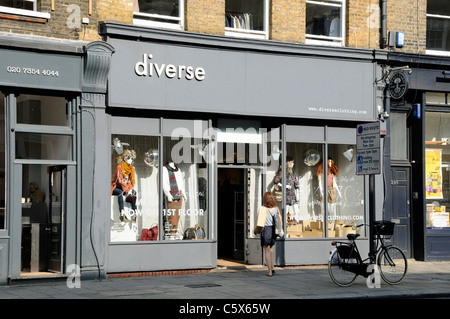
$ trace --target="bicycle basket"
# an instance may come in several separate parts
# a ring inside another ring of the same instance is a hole
[[[354,259],[358,257],[358,254],[355,248],[351,245],[345,243],[341,243],[337,248],[339,255],[340,258],[347,259]]]
[[[388,221],[375,221],[374,224],[374,228],[377,234],[379,235],[392,236],[394,232],[394,229],[395,223]]]

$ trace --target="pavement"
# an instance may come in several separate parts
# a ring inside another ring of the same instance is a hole
[[[438,299],[450,299],[450,262],[422,262],[408,259],[408,271],[404,280],[399,285],[389,285],[382,281],[378,287],[369,288],[365,278],[359,276],[351,287],[338,287],[330,279],[326,265],[276,268],[275,276],[268,277],[266,267],[262,266],[238,265],[219,266],[206,273],[183,275],[168,275],[120,278],[110,278],[99,280],[79,280],[79,287],[70,288],[66,279],[52,282],[22,282],[0,287],[0,299],[11,301],[18,300],[93,300],[139,299],[148,301],[152,299],[161,307],[167,307],[167,314],[173,312],[179,314],[197,305],[192,311],[207,311],[207,308],[197,308],[203,305],[215,305],[215,313],[227,314],[240,311],[245,312],[259,311],[252,305],[270,304],[273,310],[277,303],[281,308],[305,300],[314,301],[351,299],[355,301],[365,299],[377,300]],[[210,316],[205,312],[202,316]],[[320,305],[316,310],[321,311]],[[72,285],[77,282],[73,279]]]

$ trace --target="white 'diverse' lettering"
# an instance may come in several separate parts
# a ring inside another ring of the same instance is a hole
[[[155,74],[159,77],[164,75],[168,78],[176,78],[180,79],[183,77],[189,80],[196,79],[197,81],[201,81],[205,79],[206,74],[204,68],[200,67],[195,68],[191,66],[187,66],[181,65],[176,66],[172,64],[161,64],[150,62],[154,55],[145,53],[143,56],[143,61],[136,63],[134,68],[135,72],[138,76],[147,76],[151,77]]]

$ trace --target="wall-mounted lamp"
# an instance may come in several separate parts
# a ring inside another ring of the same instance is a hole
[[[390,116],[388,112],[384,110],[382,106],[378,105],[377,107],[378,113],[378,118],[382,121],[384,121],[390,117],[388,116]]]

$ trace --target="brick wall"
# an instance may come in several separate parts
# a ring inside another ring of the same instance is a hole
[[[288,1],[284,0],[272,0],[270,10],[270,27],[269,38],[273,40],[291,42],[305,43],[305,17],[306,4],[305,0],[292,0]]]
[[[48,21],[44,19],[8,14],[4,14],[0,15],[0,32],[26,35],[33,36],[41,36],[72,40],[78,40],[91,41],[100,40],[98,33],[98,22],[103,20],[127,23],[132,23],[133,0],[90,0],[53,0],[40,0],[38,8],[38,12],[46,12],[50,13],[51,17]],[[81,23],[81,18],[89,18],[89,24],[86,25]]]
[[[89,41],[101,40],[98,34],[98,22],[103,21],[119,22],[129,24],[133,24],[133,0],[54,0],[52,9],[52,0],[42,0],[38,2],[40,6],[38,11],[51,13],[51,19],[47,21],[35,18],[27,18],[10,15],[0,15],[0,32]],[[387,25],[388,31],[403,31],[405,35],[405,48],[396,50],[414,53],[424,53],[426,44],[426,0],[398,0],[387,1],[388,17]],[[380,13],[379,0],[347,0],[346,47],[376,49],[380,44]],[[270,40],[305,43],[305,26],[306,0],[269,0],[270,4],[269,21],[270,25],[269,36]],[[185,31],[219,35],[224,35],[225,5],[225,0],[185,0]],[[86,16],[91,22],[87,25],[82,25],[80,19]]]
[[[426,45],[426,0],[397,0],[395,1],[388,1],[387,4],[388,15],[387,20],[387,27],[388,31],[403,31],[405,35],[405,46],[401,49],[396,48],[395,50],[413,53],[425,53]]]
[[[192,32],[220,35],[224,35],[225,19],[225,0],[185,0],[185,30]]]
[[[380,43],[379,39],[380,17],[380,10],[379,1],[375,0],[347,0],[347,9],[346,13],[347,17],[346,30],[346,46],[358,48],[369,48],[371,49],[378,48]]]

